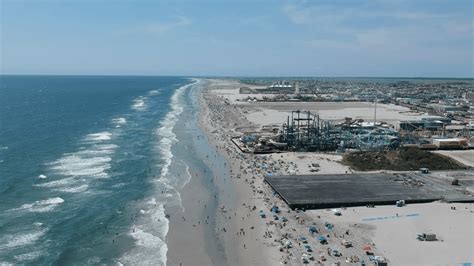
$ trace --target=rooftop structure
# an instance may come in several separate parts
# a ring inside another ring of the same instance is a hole
[[[432,182],[428,178],[415,175],[399,174],[372,173],[366,174],[312,175],[300,175],[280,176],[266,175],[265,180],[283,199],[291,208],[319,209],[337,207],[362,206],[371,204],[378,205],[389,205],[394,204],[399,200],[405,200],[406,203],[419,203],[430,202],[442,199],[451,200],[474,200],[474,198],[469,196],[464,195],[454,189],[450,189],[448,183],[445,190],[441,190],[438,183]]]

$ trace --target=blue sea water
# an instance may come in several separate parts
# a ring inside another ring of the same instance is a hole
[[[141,261],[146,257],[155,265],[165,264],[167,248],[164,241],[168,228],[164,204],[179,204],[179,195],[175,186],[182,186],[190,177],[183,174],[170,173],[173,155],[172,146],[179,141],[173,131],[178,118],[184,110],[184,96],[189,94],[196,81],[185,78],[170,77],[70,76],[0,76],[0,264],[29,264],[33,265],[56,264],[126,264]]]

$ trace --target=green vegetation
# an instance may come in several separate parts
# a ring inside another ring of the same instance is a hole
[[[343,163],[359,171],[386,170],[404,171],[411,170],[417,170],[420,168],[428,168],[431,170],[442,170],[465,169],[465,166],[445,156],[410,147],[411,148],[402,148],[398,150],[382,151],[363,151],[350,153],[344,156]]]

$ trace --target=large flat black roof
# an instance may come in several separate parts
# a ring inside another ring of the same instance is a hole
[[[393,204],[398,200],[404,200],[408,203],[414,203],[429,202],[441,199],[440,193],[436,193],[422,187],[417,187],[405,185],[392,174],[380,173],[361,174],[343,174],[321,175],[299,175],[277,176],[266,176],[265,180],[287,203],[292,208],[297,208],[316,209],[338,207],[361,206],[372,204],[384,205]]]

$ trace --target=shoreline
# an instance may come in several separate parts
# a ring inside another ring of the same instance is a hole
[[[266,231],[265,225],[260,221],[256,209],[265,209],[264,201],[256,192],[253,185],[248,180],[253,179],[249,175],[241,173],[245,165],[244,160],[251,158],[247,155],[241,154],[237,147],[229,141],[229,137],[235,134],[229,122],[248,124],[248,122],[236,113],[229,112],[223,115],[215,109],[220,109],[219,105],[224,104],[224,102],[215,98],[216,96],[211,92],[215,85],[216,80],[210,80],[208,86],[205,87],[200,94],[200,126],[207,135],[209,139],[209,144],[215,148],[230,164],[230,178],[222,180],[228,182],[235,195],[233,200],[222,198],[219,203],[221,208],[217,216],[218,228],[226,228],[227,232],[219,234],[223,242],[227,257],[227,265],[274,265],[280,263],[275,258],[277,255],[274,249],[268,248],[272,243],[263,237]]]
[[[227,167],[228,163],[217,151],[201,126],[199,122],[202,115],[199,99],[204,86],[200,84],[192,88],[186,96],[189,104],[185,111],[185,117],[175,130],[182,146],[186,147],[178,157],[187,165],[190,179],[179,191],[181,198],[181,206],[166,206],[170,222],[170,227],[166,240],[168,247],[168,265],[233,265],[226,262],[226,251],[223,246],[221,234],[226,232],[225,226],[219,220],[218,206],[229,205],[233,201],[233,197],[228,198],[233,189],[229,187],[226,180],[229,174]]]
[[[215,115],[209,106],[209,82],[197,88],[196,98],[198,110],[195,122],[199,129],[195,131],[196,136],[192,143],[196,153],[190,162],[189,169],[191,179],[180,191],[183,210],[180,206],[167,206],[166,210],[169,215],[170,226],[166,240],[168,246],[167,265],[272,265],[278,262],[261,249],[266,246],[262,237],[265,232],[264,225],[258,221],[259,217],[247,206],[258,206],[264,208],[263,201],[255,197],[255,193],[248,184],[235,175],[241,170],[240,160],[235,157],[238,151],[227,143],[226,133],[221,126],[212,122]],[[192,145],[186,141],[185,145]]]

